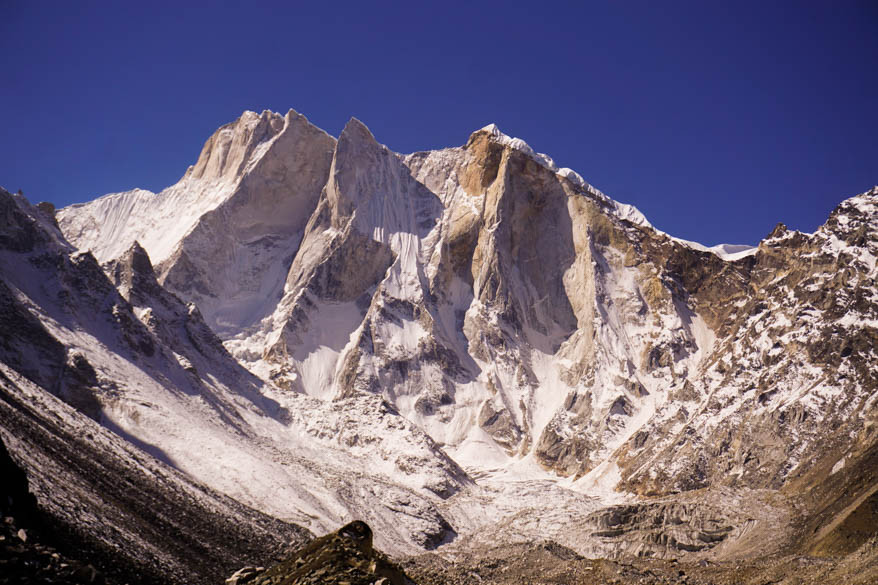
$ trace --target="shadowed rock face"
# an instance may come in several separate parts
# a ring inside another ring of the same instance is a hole
[[[45,328],[40,321],[28,311],[15,296],[12,291],[4,282],[0,281],[0,326],[4,333],[0,338],[0,359],[20,373],[36,383],[48,388],[55,388],[62,373],[66,350]]]
[[[0,474],[4,478],[0,485],[0,512],[4,517],[9,516],[15,517],[21,526],[30,526],[36,513],[36,500],[29,490],[27,476],[10,456],[1,438],[0,440]]]
[[[6,249],[15,252],[29,252],[39,244],[48,242],[51,238],[39,227],[39,223],[36,218],[24,212],[16,200],[24,199],[20,196],[15,196],[0,187],[0,249]]]
[[[345,583],[352,585],[371,585],[378,583],[389,585],[415,585],[401,569],[372,547],[372,531],[363,521],[354,521],[344,526],[337,531],[319,538],[293,553],[284,561],[267,569],[243,569],[225,582],[230,585],[248,584],[257,585],[308,585],[312,584],[341,585]]]

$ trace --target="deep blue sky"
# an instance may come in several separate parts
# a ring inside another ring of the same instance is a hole
[[[462,144],[472,131],[490,122],[579,173],[616,200],[635,204],[660,230],[705,243],[755,243],[779,221],[812,232],[840,201],[878,184],[878,1],[692,2],[617,1],[599,2],[283,2],[278,4],[169,2],[52,2],[0,0],[0,185],[60,206],[135,187],[158,190],[175,182],[194,161],[209,134],[247,109],[285,111],[292,107],[336,137],[350,115],[365,121],[378,139],[400,153]]]

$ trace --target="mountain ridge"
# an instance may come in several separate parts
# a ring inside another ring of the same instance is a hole
[[[154,445],[179,471],[254,508],[319,532],[360,517],[374,527],[376,542],[393,555],[438,548],[449,556],[499,540],[522,544],[548,538],[586,556],[736,558],[794,547],[800,525],[820,516],[822,503],[808,496],[846,465],[861,470],[874,441],[876,379],[871,369],[878,329],[875,287],[878,228],[878,188],[844,201],[813,235],[777,228],[755,247],[701,246],[658,231],[634,208],[613,201],[577,175],[491,125],[473,132],[463,146],[401,155],[380,144],[364,124],[352,117],[336,141],[291,110],[287,115],[249,113],[213,134],[181,181],[157,195],[129,192],[58,210],[58,231],[47,218],[9,221],[0,238],[8,267],[22,263],[20,224],[43,222],[30,240],[57,239],[55,257],[77,258],[90,286],[112,301],[113,328],[126,349],[93,347],[71,324],[71,333],[39,312],[48,299],[5,268],[17,314],[36,314],[71,356],[80,355],[91,367],[68,365],[90,387],[115,380],[111,399],[98,391],[83,409],[136,444]],[[832,490],[843,510],[873,486],[851,476],[857,497]],[[14,345],[3,361],[13,363]]]

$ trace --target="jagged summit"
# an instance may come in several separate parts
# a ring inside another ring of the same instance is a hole
[[[281,267],[282,259],[292,256],[328,175],[336,140],[309,123],[305,117],[291,110],[285,117],[268,111],[262,113],[246,112],[240,119],[219,129],[206,143],[197,162],[178,183],[157,194],[135,191],[105,196],[90,203],[66,208],[58,212],[59,223],[67,236],[105,262],[121,256],[136,239],[148,253],[161,283],[196,301],[213,329],[225,333],[257,323],[267,312],[266,304],[278,301],[286,269]],[[107,240],[98,234],[112,235]]]
[[[496,124],[491,123],[473,133],[467,143],[471,144],[476,136],[482,134],[487,135],[496,142],[526,154],[539,164],[565,178],[578,188],[594,197],[603,201],[607,204],[610,211],[618,217],[646,228],[654,229],[652,225],[642,213],[633,205],[621,203],[612,199],[588,183],[580,174],[569,168],[559,168],[548,155],[536,152],[522,139],[509,136],[503,133]],[[673,238],[677,241],[695,250],[710,252],[725,260],[733,261],[751,255],[755,252],[756,246],[736,244],[720,244],[709,247],[693,241]]]
[[[354,133],[362,137],[363,140],[374,141],[375,139],[368,127],[362,121],[357,118],[352,116],[345,125],[339,138],[343,135],[346,134]]]
[[[496,124],[492,123],[475,132],[478,133],[486,132],[494,139],[503,144],[527,154],[533,158],[533,159],[552,171],[558,172],[559,168],[555,164],[553,160],[547,155],[535,152],[525,141],[519,138],[510,137],[502,132]]]
[[[266,110],[261,115],[251,111],[245,111],[239,119],[218,129],[205,144],[196,164],[187,171],[187,176],[193,179],[205,179],[209,180],[228,179],[242,174],[244,165],[249,162],[254,150],[262,143],[273,139],[284,127],[286,121],[283,116]]]

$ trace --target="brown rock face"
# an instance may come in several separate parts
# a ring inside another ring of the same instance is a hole
[[[878,311],[872,292],[874,267],[866,260],[876,252],[875,192],[844,202],[820,230],[811,236],[777,227],[752,257],[724,265],[714,272],[697,271],[678,261],[675,267],[699,314],[708,316],[718,336],[715,352],[704,362],[701,385],[718,389],[703,399],[701,414],[686,416],[683,430],[669,435],[666,428],[652,440],[630,449],[623,459],[624,469],[630,470],[626,485],[639,490],[689,489],[711,485],[739,485],[779,488],[795,478],[808,476],[824,457],[837,457],[846,436],[858,436],[873,407],[864,397],[878,386],[874,370],[866,365],[876,338],[874,319]],[[702,421],[721,412],[727,413],[716,427]],[[648,460],[653,470],[651,477],[641,471]],[[675,471],[654,473],[657,467]],[[681,463],[669,465],[671,458]]]
[[[280,563],[262,572],[253,572],[245,582],[255,585],[285,585],[328,584],[371,585],[378,583],[389,585],[414,585],[402,570],[391,562],[381,553],[372,547],[372,531],[363,521],[354,521],[342,527],[337,531],[316,539]]]

